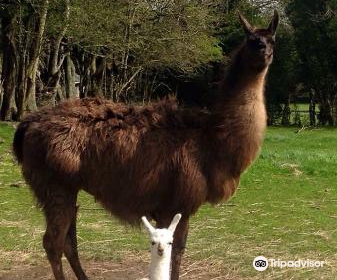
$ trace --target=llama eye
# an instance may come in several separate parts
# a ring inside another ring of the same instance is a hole
[[[155,245],[155,242],[151,242],[152,245]]]
[[[249,35],[248,40],[251,41],[257,40],[257,37],[254,35]]]
[[[258,38],[252,38],[254,39],[250,39],[248,42],[249,45],[254,48],[262,48],[264,45],[262,41]]]
[[[275,40],[271,39],[267,41],[269,42],[268,43],[272,45],[275,45]]]
[[[250,38],[248,41],[249,44],[258,44],[259,43],[259,39],[255,38]]]
[[[170,242],[169,241],[168,245],[172,245],[174,243]]]

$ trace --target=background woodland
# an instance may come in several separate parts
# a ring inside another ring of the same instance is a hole
[[[144,103],[172,94],[176,95],[180,103],[185,105],[207,107],[213,97],[212,87],[224,74],[224,70],[230,59],[230,54],[244,38],[237,15],[239,9],[250,21],[259,26],[265,26],[276,8],[282,15],[281,27],[278,31],[274,62],[269,73],[266,89],[266,96],[268,111],[268,121],[270,125],[337,125],[337,0],[165,0],[0,0],[0,120],[18,121],[27,113],[45,105],[54,105],[65,99],[103,96],[116,102]]]

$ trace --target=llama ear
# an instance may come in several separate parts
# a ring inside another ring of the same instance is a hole
[[[274,15],[269,25],[268,29],[270,33],[274,36],[276,33],[277,28],[279,24],[279,14],[276,9],[275,11],[274,9]]]
[[[241,24],[242,25],[244,30],[247,35],[250,35],[254,33],[254,29],[245,17],[239,12],[238,13]]]
[[[154,232],[155,230],[154,228],[150,223],[144,215],[142,218],[141,218],[146,229],[149,233],[150,234]]]
[[[169,230],[172,232],[174,232],[182,216],[180,213],[178,214],[176,214],[173,219],[168,229]]]

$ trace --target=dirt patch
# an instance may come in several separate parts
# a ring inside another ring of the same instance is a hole
[[[137,280],[147,277],[148,263],[140,259],[126,259],[120,262],[116,261],[83,261],[83,266],[89,279],[102,280]],[[195,262],[189,261],[185,261],[182,266],[181,277],[182,280],[212,280],[227,279],[225,280],[239,279],[238,275],[230,275],[234,273],[227,273],[220,267],[220,263],[208,261],[203,262],[201,261]],[[32,265],[26,264],[11,268],[7,271],[0,271],[0,280],[52,280],[54,279],[49,265],[46,261],[42,263],[37,265]],[[63,261],[66,279],[71,280],[77,280],[66,260]]]
[[[140,264],[136,265],[136,263],[129,264],[125,263],[102,262],[90,261],[91,262],[86,261],[82,263],[89,278],[90,279],[95,279],[99,280],[108,279],[123,280],[121,279],[129,280],[133,279],[133,280],[142,278],[144,276],[144,272],[146,268],[145,264]],[[2,276],[0,272],[0,279],[3,280],[23,280],[21,279],[30,280],[54,280],[50,266],[46,263],[44,264],[34,266],[28,265],[14,268],[9,271],[2,274]],[[63,261],[64,269],[67,279],[71,280],[75,280],[77,279],[74,275],[70,267],[66,261]]]
[[[289,170],[294,174],[292,175],[299,176],[303,174],[303,173],[300,169],[299,165],[295,164],[287,163],[285,163],[281,165],[281,167]]]

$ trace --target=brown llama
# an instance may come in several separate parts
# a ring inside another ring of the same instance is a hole
[[[19,124],[14,137],[13,149],[22,169],[25,180],[30,186],[46,217],[46,231],[43,238],[43,245],[56,280],[65,279],[62,267],[61,257],[64,253],[78,279],[88,279],[83,270],[78,257],[76,231],[77,194],[81,189],[91,194],[109,211],[121,220],[133,224],[139,222],[142,216],[152,217],[160,228],[167,228],[176,212],[182,213],[182,218],[176,230],[173,247],[171,280],[179,280],[179,268],[187,237],[189,217],[196,212],[200,205],[206,202],[215,203],[228,199],[235,191],[239,183],[240,174],[254,161],[260,149],[266,125],[266,115],[264,101],[264,88],[265,78],[273,57],[273,47],[279,18],[276,11],[268,29],[256,29],[240,14],[240,19],[247,36],[246,41],[239,48],[234,57],[227,75],[219,85],[222,94],[211,112],[203,110],[180,108],[172,100],[160,102],[149,106],[141,107],[122,105],[99,99],[87,99],[67,101],[53,108],[45,108],[29,115]]]

